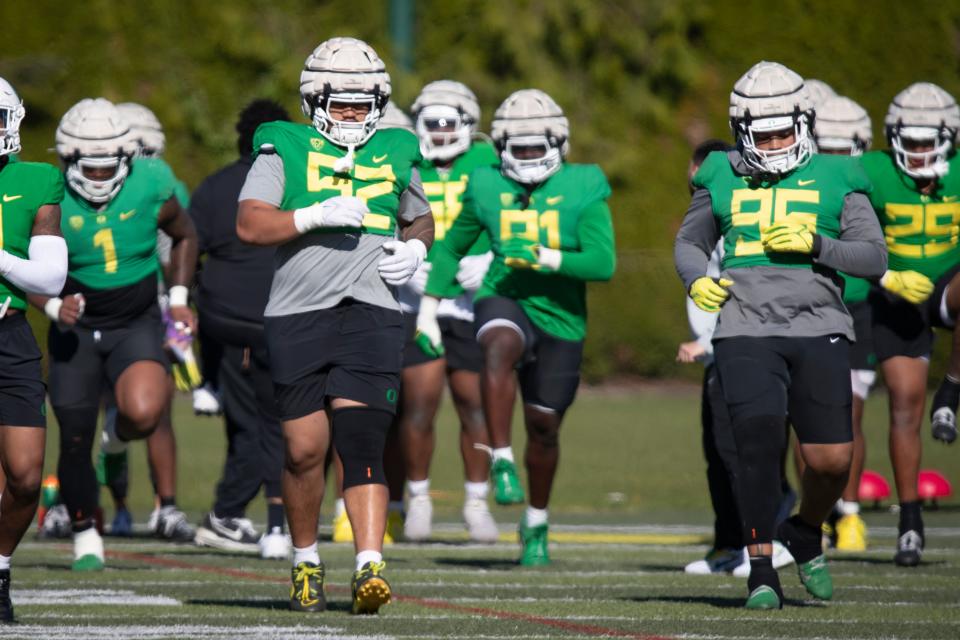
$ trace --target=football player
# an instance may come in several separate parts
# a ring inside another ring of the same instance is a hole
[[[172,394],[158,427],[146,440],[148,459],[155,492],[155,508],[150,517],[149,528],[159,537],[180,542],[192,540],[195,533],[187,521],[185,514],[176,507],[176,441],[170,417]],[[126,505],[128,486],[127,445],[115,437],[116,406],[111,398],[105,411],[105,421],[96,468],[99,480],[109,488],[117,509],[110,530],[112,536],[132,536],[133,518]],[[166,140],[161,124],[153,112],[143,105],[128,102],[115,105],[122,116],[127,122],[138,148],[133,161],[135,165],[139,158],[154,158],[156,162],[161,162]],[[192,336],[175,328],[166,312],[164,318],[168,336],[173,336],[167,346],[174,358],[173,365],[179,387],[197,368],[189,366],[193,359],[189,346]],[[171,239],[159,228],[157,234],[157,248],[160,261],[159,303],[162,310],[167,310],[169,301],[166,291],[164,276],[170,265]],[[189,193],[183,181],[175,180],[175,193],[180,204],[185,210],[189,204]],[[186,349],[171,349],[171,344],[187,345]],[[182,353],[187,361],[182,361],[175,356]]]
[[[427,355],[414,341],[417,311],[431,263],[427,260],[401,292],[407,342],[404,351],[401,401],[398,418],[405,463],[408,498],[403,536],[415,542],[429,538],[432,526],[432,504],[429,494],[429,467],[434,448],[434,422],[446,378],[460,423],[460,452],[464,463],[466,496],[462,513],[471,541],[495,542],[499,532],[487,504],[490,458],[483,450],[489,450],[489,439],[481,405],[479,377],[483,356],[472,330],[474,317],[472,300],[492,258],[489,239],[482,233],[460,262],[456,280],[445,293],[437,313],[443,338],[443,354]],[[432,208],[438,242],[458,217],[470,174],[477,167],[497,165],[498,159],[492,144],[475,139],[481,111],[473,92],[460,82],[439,79],[424,86],[412,107],[423,160],[420,169],[424,189]],[[522,499],[522,495],[497,495],[508,504]]]
[[[868,280],[840,274],[844,277],[843,301],[853,319],[855,340],[850,349],[850,372],[852,396],[852,418],[853,452],[849,478],[834,512],[837,517],[832,523],[836,548],[841,551],[864,551],[868,540],[866,526],[859,514],[858,489],[865,458],[865,440],[863,435],[862,424],[865,401],[876,378],[876,358],[872,345],[870,305],[867,301],[871,286]],[[817,105],[814,133],[818,153],[851,156],[860,156],[871,147],[872,140],[872,127],[870,118],[865,109],[849,98],[835,95]]]
[[[842,301],[840,270],[861,277],[879,277],[887,266],[883,238],[865,194],[871,186],[856,162],[846,157],[812,154],[810,127],[814,114],[801,76],[779,64],[765,61],[755,65],[736,82],[730,100],[730,123],[738,145],[736,151],[710,154],[694,179],[694,196],[675,242],[675,265],[692,299],[703,310],[721,312],[714,338],[714,352],[721,392],[729,410],[737,454],[736,494],[750,559],[747,609],[782,608],[783,594],[770,556],[780,495],[781,456],[785,443],[784,421],[789,412],[806,464],[799,512],[782,523],[775,534],[796,559],[801,580],[810,594],[819,599],[832,598],[832,581],[821,546],[821,525],[841,493],[847,477],[852,448],[848,345],[853,338],[853,323]],[[725,249],[719,279],[705,275],[709,256],[722,235]]]
[[[881,288],[871,296],[874,345],[890,398],[890,453],[900,503],[898,544],[894,559],[898,566],[915,566],[920,562],[924,543],[924,532],[917,484],[921,455],[920,431],[926,394],[925,388],[933,339],[932,327],[954,328],[960,304],[960,245],[956,231],[960,218],[960,168],[953,144],[960,126],[960,109],[953,97],[937,85],[922,82],[911,85],[895,96],[884,119],[889,150],[868,152],[860,159],[874,186],[870,199],[883,228],[890,257],[889,269],[880,281]],[[933,399],[934,437],[950,440],[959,388],[960,370],[952,361],[945,381]]]
[[[6,482],[0,501],[0,622],[12,622],[14,617],[10,596],[11,557],[34,517],[38,504],[44,456],[46,416],[45,397],[46,390],[42,377],[41,354],[26,318],[27,294],[56,295],[63,286],[67,270],[67,249],[60,230],[60,204],[64,192],[63,177],[55,167],[46,164],[11,160],[21,149],[19,128],[25,114],[23,103],[9,83],[0,77],[0,230],[2,234],[0,253],[0,372],[0,467]]]
[[[317,552],[316,535],[324,481],[324,462],[330,443],[334,444],[343,464],[344,503],[353,529],[357,563],[352,582],[354,614],[374,613],[391,599],[391,589],[383,574],[382,549],[388,498],[383,461],[385,436],[393,420],[399,393],[403,324],[395,288],[407,282],[424,259],[433,238],[433,223],[417,170],[421,157],[415,135],[398,128],[377,130],[377,123],[390,95],[390,78],[382,61],[369,45],[353,38],[333,38],[320,44],[307,58],[299,81],[303,111],[312,125],[278,122],[260,125],[254,140],[257,155],[240,195],[237,229],[241,241],[262,245],[277,245],[276,269],[265,314],[265,331],[286,446],[283,494],[294,550],[290,608],[302,611],[324,610],[324,567]]]
[[[496,110],[491,133],[502,165],[476,167],[467,183],[460,213],[436,250],[417,321],[418,339],[427,350],[439,353],[444,341],[437,317],[442,297],[450,295],[464,258],[483,234],[489,239],[493,259],[474,298],[476,336],[484,355],[480,378],[483,407],[493,453],[492,472],[500,502],[524,501],[524,491],[518,479],[511,446],[511,422],[518,385],[521,393],[528,438],[525,459],[531,498],[519,526],[522,565],[548,565],[548,504],[559,457],[559,431],[563,416],[573,401],[578,386],[586,326],[586,282],[610,280],[615,268],[614,233],[607,200],[611,190],[599,166],[565,163],[570,126],[557,102],[541,90],[529,89],[513,92]]]
[[[187,327],[195,324],[186,299],[198,256],[194,226],[174,195],[174,179],[167,164],[146,158],[131,162],[137,148],[128,125],[112,103],[102,98],[81,100],[62,117],[56,133],[56,150],[62,161],[67,185],[61,226],[69,251],[69,273],[60,297],[31,296],[31,300],[52,320],[49,332],[51,401],[60,426],[60,453],[58,471],[63,498],[73,520],[75,571],[101,570],[104,564],[103,542],[93,523],[99,490],[91,456],[104,378],[112,390],[117,405],[116,434],[121,441],[147,438],[158,426],[168,402],[168,360],[163,350],[163,325],[157,299],[156,229],[160,227],[172,238],[171,263],[170,314]]]

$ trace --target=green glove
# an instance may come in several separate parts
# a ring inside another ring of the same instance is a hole
[[[421,299],[420,308],[417,316],[414,342],[426,355],[432,358],[438,358],[443,356],[445,352],[442,342],[441,333],[437,319],[437,313],[440,299],[425,294]]]
[[[690,287],[689,294],[694,303],[701,309],[708,312],[714,313],[719,311],[721,305],[729,298],[730,294],[727,288],[735,284],[732,280],[721,278],[715,281],[712,277],[704,276],[694,281]]]
[[[539,251],[540,245],[536,242],[522,237],[512,236],[500,245],[501,252],[505,259],[505,264],[513,268],[532,269],[539,269]]]

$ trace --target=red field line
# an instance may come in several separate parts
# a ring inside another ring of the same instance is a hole
[[[397,595],[393,600],[419,605],[426,608],[453,611],[499,619],[520,621],[553,628],[568,632],[603,637],[630,638],[636,640],[674,640],[669,637],[570,622],[552,618],[480,607],[471,607],[434,599]],[[218,575],[282,584],[288,584],[288,579],[246,571],[188,562],[141,553],[118,551],[106,551],[107,556],[119,559],[136,561],[159,566],[191,570]],[[327,590],[342,593],[348,592],[346,588],[334,585],[327,585]]]

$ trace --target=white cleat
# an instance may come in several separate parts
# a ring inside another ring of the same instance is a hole
[[[775,540],[773,542],[773,550],[772,563],[774,569],[778,569],[794,563],[795,561],[792,555],[783,544]],[[735,577],[749,577],[750,573],[750,565],[748,553],[746,548],[744,548],[744,562],[732,571]]]
[[[404,523],[404,538],[410,541],[423,541],[430,537],[432,529],[432,501],[428,494],[411,497],[406,512],[406,517]]]
[[[269,559],[286,559],[290,557],[291,553],[291,540],[289,536],[283,533],[279,527],[275,527],[263,535],[259,541],[260,554],[262,558]]]
[[[499,531],[496,523],[485,500],[477,498],[469,498],[464,502],[463,515],[470,541],[481,543],[494,543],[498,541]]]
[[[684,567],[684,572],[688,574],[697,575],[706,575],[732,572],[739,567],[745,562],[749,563],[741,549],[713,549],[705,558],[691,562]]]

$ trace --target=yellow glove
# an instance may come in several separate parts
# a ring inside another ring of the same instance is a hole
[[[761,241],[764,251],[808,254],[813,251],[814,235],[805,225],[786,222],[772,225],[761,231]]]
[[[735,283],[732,280],[721,278],[715,281],[712,277],[704,276],[694,281],[689,290],[689,294],[694,303],[701,309],[708,312],[718,312],[721,305],[729,298],[730,294],[727,289]]]
[[[919,304],[927,300],[934,290],[934,284],[927,276],[915,271],[908,270],[904,271],[887,271],[880,280],[880,286],[914,304]]]

